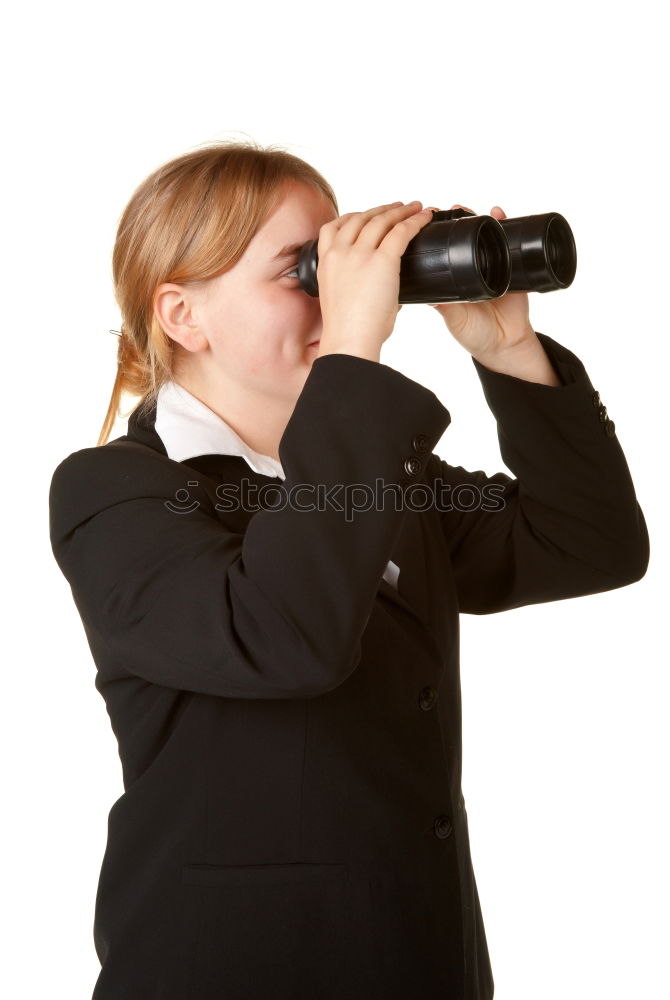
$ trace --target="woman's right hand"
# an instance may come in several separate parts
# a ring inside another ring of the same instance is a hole
[[[382,344],[392,333],[399,309],[400,260],[410,241],[432,217],[432,210],[420,210],[420,201],[407,204],[396,203],[376,207],[365,212],[348,213],[323,225],[319,233],[317,276],[323,327],[318,356],[331,353],[346,353],[378,361]]]

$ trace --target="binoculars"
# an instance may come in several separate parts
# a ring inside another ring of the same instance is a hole
[[[525,216],[499,221],[489,215],[477,215],[464,209],[433,211],[433,217],[409,243],[401,258],[399,294],[399,303],[431,303],[487,300],[499,297],[509,291],[549,291],[566,288],[572,283],[576,272],[576,247],[572,232],[565,218],[559,212]],[[301,248],[297,269],[302,288],[313,297],[318,297],[318,239],[306,242]]]

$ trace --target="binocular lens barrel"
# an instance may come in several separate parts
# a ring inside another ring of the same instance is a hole
[[[478,267],[484,283],[494,296],[502,294],[507,287],[510,275],[510,260],[508,251],[496,228],[487,226],[482,226],[477,234],[476,251]]]
[[[400,302],[478,301],[497,297],[504,294],[509,283],[511,271],[510,256],[503,230],[493,217],[468,215],[456,221],[443,218],[443,213],[434,213],[434,221],[417,234],[410,242],[401,260],[400,283]]]
[[[576,246],[571,229],[564,217],[556,212],[501,221],[509,247],[512,264],[512,274],[508,290],[530,290],[544,292],[569,286],[575,277],[576,269]]]

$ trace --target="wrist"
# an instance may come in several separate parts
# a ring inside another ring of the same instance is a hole
[[[472,355],[475,361],[491,371],[534,382],[557,387],[563,384],[534,330],[530,334],[512,344],[504,345],[493,350]]]

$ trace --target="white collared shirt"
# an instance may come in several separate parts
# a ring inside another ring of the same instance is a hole
[[[160,387],[157,400],[155,430],[163,442],[169,458],[179,462],[202,455],[216,454],[227,455],[239,455],[245,459],[253,471],[267,476],[285,478],[283,467],[277,459],[259,453],[250,448],[224,419],[177,382],[168,381]]]
[[[230,426],[225,420],[181,385],[173,381],[167,381],[160,388],[157,399],[155,429],[164,445],[169,458],[179,462],[202,455],[218,454],[223,455],[238,455],[245,459],[253,471],[271,477],[286,478],[280,460],[254,451]],[[390,559],[382,577],[397,590],[399,567]]]

